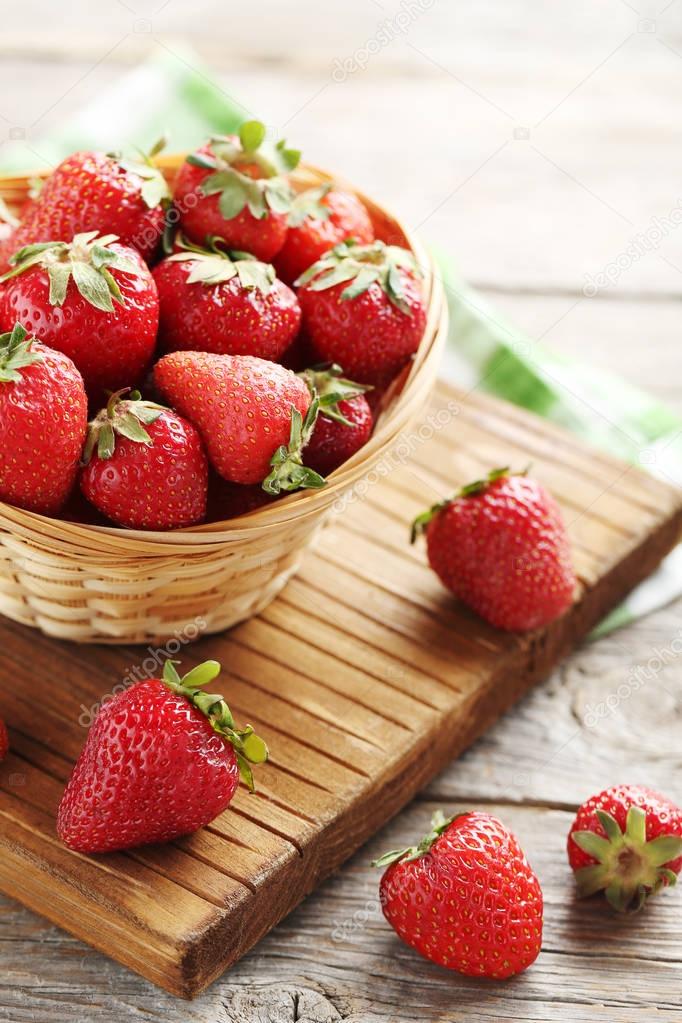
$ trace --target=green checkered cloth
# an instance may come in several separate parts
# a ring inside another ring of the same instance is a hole
[[[638,463],[663,478],[682,485],[682,421],[656,399],[614,375],[563,357],[522,334],[490,305],[484,297],[465,285],[450,254],[437,253],[450,307],[450,341],[444,373],[461,386],[476,387],[524,407],[568,429],[590,443],[629,462]],[[145,62],[100,93],[60,130],[40,140],[6,142],[0,149],[0,170],[7,172],[35,169],[38,161],[51,166],[76,149],[86,147],[104,149],[150,148],[165,130],[171,151],[195,148],[208,134],[233,132],[250,112],[206,75],[190,50],[176,50]],[[675,550],[656,573],[642,585],[594,631],[600,636],[672,601],[682,593],[682,549]]]

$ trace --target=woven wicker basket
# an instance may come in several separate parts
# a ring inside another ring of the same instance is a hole
[[[425,251],[400,223],[367,197],[359,195],[370,211],[378,237],[411,247],[423,272],[428,318],[424,336],[413,362],[391,389],[369,443],[330,477],[325,489],[297,493],[236,519],[164,533],[106,528],[51,519],[0,503],[0,613],[16,621],[38,628],[49,635],[78,642],[150,643],[176,636],[191,639],[200,632],[219,632],[255,614],[272,600],[296,570],[305,549],[330,513],[343,507],[342,497],[396,445],[403,431],[425,405],[434,382],[447,329],[446,310],[442,288]],[[0,194],[11,209],[19,206],[27,196],[30,175],[0,178]],[[295,176],[296,188],[333,180],[329,174],[306,165]],[[159,162],[170,179],[183,157],[162,157]]]

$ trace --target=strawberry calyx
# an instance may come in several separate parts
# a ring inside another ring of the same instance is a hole
[[[293,199],[288,217],[288,227],[299,227],[307,220],[327,221],[332,213],[329,208],[323,201],[332,188],[332,184],[328,182],[320,186],[304,190]]]
[[[140,194],[147,207],[152,209],[158,206],[169,206],[171,199],[171,191],[161,169],[153,162],[155,157],[166,147],[167,139],[163,135],[147,153],[138,148],[139,159],[125,159],[116,154],[110,154],[125,171],[136,175],[142,179]]]
[[[270,463],[272,470],[262,483],[263,490],[272,495],[276,496],[283,492],[289,492],[301,489],[319,489],[326,485],[325,478],[303,464],[303,450],[312,435],[320,409],[320,397],[311,390],[312,400],[304,418],[292,404],[291,409],[291,422],[289,443],[278,448],[272,457]]]
[[[209,140],[209,153],[196,152],[187,157],[187,163],[213,172],[198,187],[204,196],[219,195],[219,211],[226,221],[233,219],[246,207],[255,219],[264,219],[270,211],[287,214],[293,199],[293,192],[285,176],[297,166],[300,160],[300,151],[288,148],[282,139],[273,147],[263,146],[267,129],[261,121],[250,120],[241,125],[238,139],[216,135]],[[246,172],[250,168],[257,168],[259,175],[256,179]]]
[[[322,291],[342,283],[349,282],[340,295],[341,300],[350,300],[364,293],[375,283],[379,285],[393,305],[408,316],[412,314],[404,293],[401,270],[405,270],[416,276],[422,275],[410,250],[398,246],[388,245],[381,241],[360,245],[352,239],[348,239],[335,246],[302,274],[295,282],[295,286],[308,286],[311,291]]]
[[[414,519],[411,527],[410,542],[414,543],[419,535],[423,533],[434,518],[454,501],[460,498],[478,496],[485,492],[493,483],[500,479],[513,475],[526,475],[529,467],[520,472],[511,472],[509,466],[492,469],[485,477],[476,480],[462,487],[456,494],[433,505]]]
[[[339,364],[327,363],[314,366],[303,371],[298,374],[307,384],[312,394],[319,398],[319,414],[349,427],[354,426],[340,411],[338,405],[340,401],[346,401],[372,390],[372,385],[366,385],[355,382],[343,377],[343,372]]]
[[[215,732],[232,745],[235,752],[241,777],[251,791],[255,791],[252,766],[264,763],[268,758],[269,752],[265,741],[255,734],[253,727],[249,725],[242,729],[237,728],[229,707],[221,695],[205,693],[202,689],[220,674],[221,666],[218,662],[210,660],[202,663],[181,677],[176,668],[177,661],[167,660],[164,665],[161,681],[176,694],[184,697],[206,717]]]
[[[44,360],[42,354],[31,351],[31,346],[36,339],[28,334],[28,331],[18,321],[13,327],[12,331],[0,334],[0,383],[18,382],[21,378],[21,369]]]
[[[433,814],[430,831],[425,835],[417,845],[387,852],[372,862],[371,866],[383,868],[400,861],[409,862],[417,859],[429,852],[434,843],[449,827],[457,818],[465,814],[459,813],[446,818],[441,809]]]
[[[220,248],[221,238],[209,238],[209,247],[204,248],[189,242],[183,235],[176,238],[176,244],[184,250],[167,257],[169,262],[188,262],[192,264],[187,284],[195,284],[214,285],[226,282],[237,276],[242,287],[248,290],[256,289],[265,295],[269,293],[276,279],[276,272],[272,265],[261,261],[249,253],[236,250],[227,250]]]
[[[647,898],[657,893],[663,887],[676,885],[677,875],[665,865],[682,855],[682,838],[672,834],[659,836],[647,842],[646,835],[646,813],[641,807],[631,806],[627,813],[624,832],[613,816],[604,810],[597,810],[596,815],[604,832],[604,836],[589,830],[572,832],[571,839],[584,852],[598,862],[579,869],[575,873],[579,896],[585,897],[603,890],[610,905],[618,912],[636,911],[642,908]]]
[[[154,444],[145,427],[157,420],[166,409],[162,406],[153,402],[141,400],[140,392],[124,388],[111,395],[105,408],[101,409],[88,425],[88,432],[82,458],[82,465],[88,464],[95,450],[99,459],[108,460],[114,455],[117,434],[134,442],[143,444],[149,447]],[[122,401],[122,396],[130,392],[130,398]]]
[[[37,266],[46,270],[49,281],[49,303],[54,306],[62,306],[66,299],[69,280],[73,279],[79,293],[94,307],[105,312],[114,312],[114,302],[125,306],[125,301],[118,285],[111,272],[112,268],[139,278],[145,273],[137,264],[109,247],[119,239],[113,234],[99,236],[97,231],[76,234],[71,242],[59,241],[41,242],[25,246],[13,254],[9,260],[11,269],[0,278],[0,282],[5,282]]]

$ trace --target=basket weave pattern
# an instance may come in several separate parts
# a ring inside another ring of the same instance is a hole
[[[341,498],[395,446],[404,430],[425,405],[434,383],[447,326],[443,290],[423,249],[395,219],[367,197],[359,195],[370,211],[378,237],[411,247],[423,272],[428,311],[426,330],[415,359],[392,388],[369,443],[332,475],[325,489],[293,494],[241,517],[165,533],[106,528],[52,519],[0,503],[0,613],[16,621],[38,628],[49,635],[78,642],[147,643],[223,630],[257,613],[273,599],[297,568],[303,553],[334,507],[341,508]],[[0,193],[10,208],[20,206],[28,193],[30,175],[0,179]],[[300,187],[332,180],[332,176],[308,166],[295,175],[295,184]],[[160,160],[168,177],[172,177],[182,158],[178,156]]]

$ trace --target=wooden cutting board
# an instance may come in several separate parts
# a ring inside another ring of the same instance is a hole
[[[176,995],[195,996],[257,941],[572,648],[677,543],[682,527],[682,493],[587,447],[566,433],[507,404],[440,386],[422,430],[416,427],[322,535],[296,578],[263,614],[227,634],[203,638],[180,653],[187,667],[209,657],[223,662],[222,690],[240,721],[250,721],[269,742],[273,759],[258,772],[258,793],[240,791],[228,811],[202,832],[166,846],[91,858],[68,852],[55,837],[54,818],[62,788],[85,737],[89,708],[137,668],[154,674],[156,653],[143,648],[70,646],[4,620],[0,625],[0,713],[11,726],[12,754],[0,768],[0,889]],[[426,567],[423,546],[409,548],[408,525],[418,511],[494,465],[524,466],[528,461],[561,503],[572,539],[581,592],[571,613],[547,629],[525,637],[499,633],[456,604]]]

